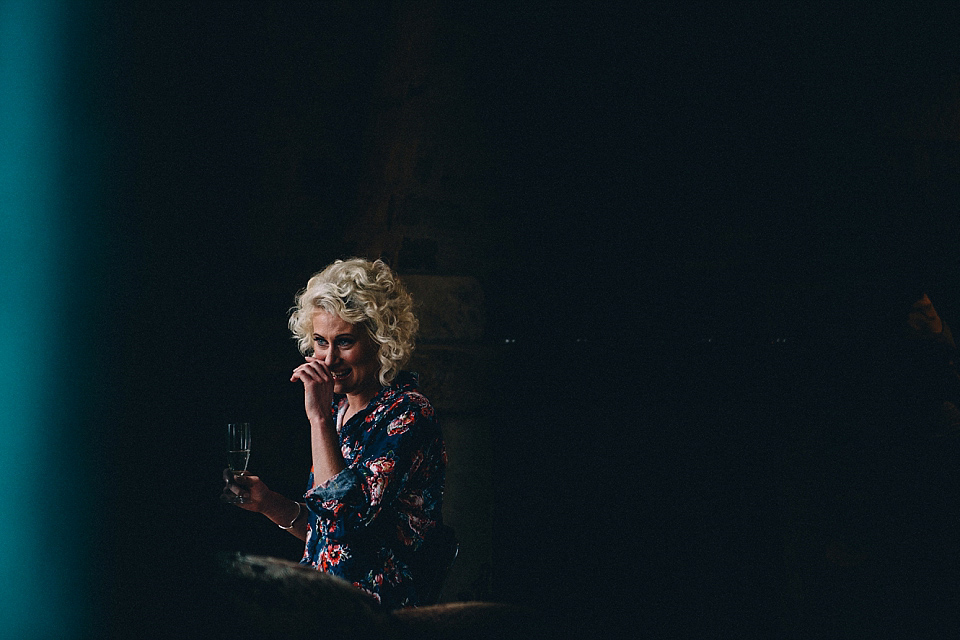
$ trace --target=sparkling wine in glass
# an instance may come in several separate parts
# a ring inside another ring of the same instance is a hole
[[[250,453],[251,430],[250,423],[229,423],[227,429],[228,469],[235,475],[245,475]],[[227,502],[244,502],[241,496],[226,499]]]

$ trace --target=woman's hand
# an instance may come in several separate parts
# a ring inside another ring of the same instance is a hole
[[[260,513],[302,541],[306,539],[306,520],[304,506],[269,489],[256,475],[238,475],[226,468],[222,474],[226,483],[222,496],[226,498],[242,497],[244,502],[231,502],[237,506],[248,511]]]
[[[304,387],[304,402],[306,414],[312,425],[330,426],[333,400],[334,396],[333,387],[333,378],[326,364],[314,357],[306,356],[306,362],[295,369],[291,377],[291,381],[301,380]]]
[[[273,493],[262,481],[258,476],[245,474],[240,475],[226,468],[222,474],[226,483],[222,495],[225,499],[241,495],[243,502],[234,502],[237,506],[246,510],[260,513],[264,511],[269,496]]]

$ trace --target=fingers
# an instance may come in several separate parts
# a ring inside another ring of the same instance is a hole
[[[226,484],[225,490],[234,488],[241,489],[248,489],[260,481],[258,476],[242,472],[238,472],[228,469],[224,469],[223,474],[223,478]]]
[[[226,484],[222,490],[221,499],[227,501],[238,496],[245,500],[249,499],[249,491],[237,483],[233,482],[234,476],[226,474],[233,474],[229,470],[225,470],[225,476]]]
[[[252,479],[253,482],[259,480],[258,476],[244,472],[239,472],[227,468],[223,470],[223,479],[228,483],[234,482],[238,478]]]
[[[222,492],[221,499],[235,504],[249,510],[256,510],[255,503],[259,498],[254,499],[254,494],[258,495],[263,492],[256,485],[262,485],[260,478],[254,475],[239,474],[228,469],[224,470],[224,477],[226,484]],[[243,501],[240,503],[235,503],[232,499],[239,496]]]
[[[249,500],[250,496],[249,492],[243,490],[236,485],[229,484],[223,489],[221,497],[224,501],[232,501],[232,498],[239,497],[245,502]]]
[[[237,474],[235,473],[232,479],[232,484],[235,484],[245,488],[251,487],[260,480],[258,476],[247,474]]]
[[[326,364],[315,358],[307,357],[306,362],[294,369],[291,381],[300,380],[305,383],[312,382],[332,382],[332,376]]]

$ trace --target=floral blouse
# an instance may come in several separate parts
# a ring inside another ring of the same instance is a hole
[[[418,561],[427,533],[443,524],[441,511],[446,462],[445,447],[433,407],[419,391],[417,374],[402,371],[391,385],[383,388],[368,405],[339,428],[341,450],[348,467],[318,487],[311,472],[308,490],[304,496],[309,511],[306,543],[302,563],[352,582],[387,608],[418,605],[423,594],[418,594]],[[336,413],[347,401],[346,396],[336,396],[333,409]]]

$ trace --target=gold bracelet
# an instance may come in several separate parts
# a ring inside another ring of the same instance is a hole
[[[298,511],[296,515],[287,527],[279,524],[277,526],[281,529],[285,530],[289,530],[293,528],[296,522],[300,517],[302,513],[302,508],[301,503],[295,502],[296,506],[297,504]]]

